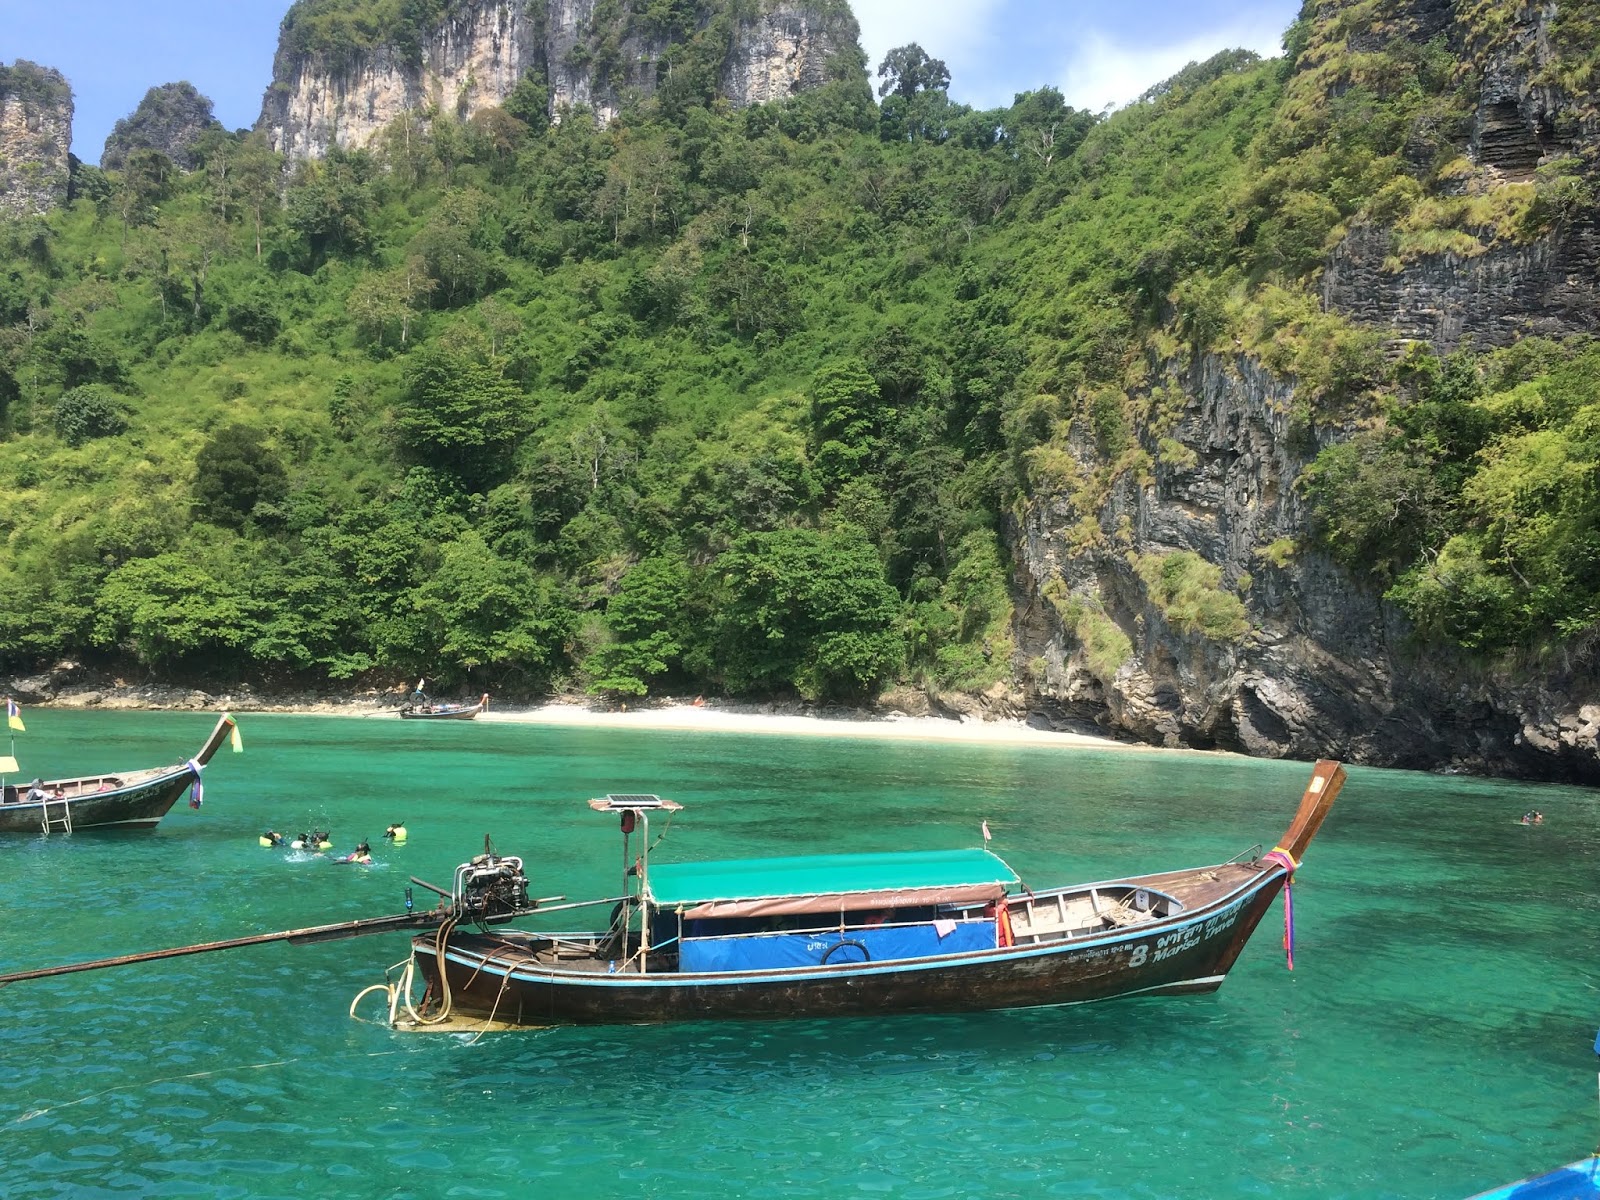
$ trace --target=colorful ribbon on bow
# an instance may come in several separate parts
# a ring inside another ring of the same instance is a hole
[[[198,810],[203,802],[202,766],[195,759],[191,759],[184,765],[194,774],[194,781],[190,790],[189,808]]]
[[[1272,851],[1263,856],[1263,860],[1277,863],[1283,867],[1286,873],[1283,892],[1285,927],[1283,944],[1286,954],[1287,967],[1291,972],[1294,968],[1294,933],[1292,891],[1293,876],[1298,864],[1291,853],[1281,846],[1275,846]]]

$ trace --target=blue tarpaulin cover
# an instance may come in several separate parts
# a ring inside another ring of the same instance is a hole
[[[899,926],[805,934],[779,934],[685,939],[680,946],[680,972],[696,973],[758,970],[819,965],[824,954],[843,939],[863,944],[872,962],[917,958],[997,947],[996,923],[992,920],[954,921],[954,929],[941,938],[934,924]],[[828,958],[830,966],[862,961],[862,950],[848,945]]]

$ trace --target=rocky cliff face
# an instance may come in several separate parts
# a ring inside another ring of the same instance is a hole
[[[398,45],[380,44],[339,61],[316,49],[297,50],[282,42],[259,124],[274,147],[293,158],[320,158],[332,147],[358,148],[402,114],[438,111],[464,121],[481,109],[502,103],[526,75],[547,88],[549,117],[557,121],[565,110],[590,107],[602,124],[615,116],[627,95],[651,96],[672,72],[674,35],[621,16],[597,15],[597,0],[461,0],[449,8],[441,24],[420,39],[420,56],[411,60]],[[854,48],[860,33],[848,10],[832,1],[767,0],[752,14],[734,15],[723,5],[706,3],[693,36],[708,40],[721,55],[720,92],[735,105],[747,105],[786,96],[825,81],[827,60],[838,50]]]
[[[1033,703],[1063,720],[1089,721],[1157,744],[1235,750],[1260,756],[1306,758],[1329,755],[1364,763],[1426,769],[1450,766],[1472,771],[1600,782],[1600,681],[1591,670],[1559,663],[1524,679],[1495,676],[1461,657],[1417,644],[1400,614],[1319,554],[1288,549],[1306,527],[1295,479],[1321,448],[1347,431],[1306,432],[1291,417],[1294,388],[1247,358],[1205,357],[1191,365],[1168,363],[1160,384],[1184,389],[1190,400],[1172,439],[1188,453],[1165,451],[1150,483],[1124,480],[1096,517],[1109,545],[1086,554],[1075,547],[1073,532],[1081,516],[1063,496],[1038,499],[1013,531],[1021,586],[1028,599],[1018,618],[1019,655],[1036,680]],[[1252,627],[1239,638],[1210,636],[1159,605],[1129,558],[1190,552],[1221,568],[1220,590],[1242,597]],[[1084,637],[1063,614],[1075,601],[1122,629],[1132,649],[1120,663],[1095,662]],[[1073,449],[1087,468],[1094,449],[1085,443]]]
[[[20,59],[8,67],[0,63],[0,215],[21,216],[46,212],[66,201],[70,179],[69,155],[73,109],[71,88],[60,72]]]
[[[1479,255],[1438,254],[1395,266],[1389,228],[1359,224],[1333,252],[1323,279],[1323,304],[1365,323],[1392,327],[1397,339],[1428,341],[1443,352],[1465,343],[1482,348],[1506,345],[1525,335],[1557,336],[1592,331],[1600,305],[1600,227],[1590,206],[1565,214],[1551,235],[1528,245],[1500,238]],[[1373,47],[1398,37],[1420,45],[1442,37],[1459,60],[1475,100],[1468,124],[1469,140],[1461,148],[1476,170],[1458,181],[1460,189],[1488,192],[1508,184],[1532,184],[1541,168],[1593,157],[1600,148],[1600,125],[1589,97],[1568,95],[1555,81],[1562,78],[1563,55],[1592,49],[1563,44],[1555,3],[1510,6],[1503,26],[1485,29],[1482,16],[1496,6],[1458,13],[1471,7],[1437,0],[1405,0],[1360,36]]]
[[[1146,480],[1124,478],[1099,510],[1081,513],[1065,495],[1034,496],[1012,529],[1021,596],[1017,625],[1019,675],[1033,680],[1027,703],[1061,721],[1087,721],[1155,743],[1301,758],[1330,755],[1367,763],[1600,783],[1600,672],[1583,657],[1494,669],[1435,644],[1420,645],[1401,614],[1322,555],[1305,550],[1306,516],[1295,482],[1323,447],[1351,435],[1351,428],[1309,429],[1295,420],[1294,386],[1246,357],[1155,363],[1156,382],[1187,401],[1169,446],[1142,435],[1156,465]],[[1437,350],[1505,345],[1526,334],[1594,333],[1600,312],[1600,224],[1591,199],[1563,214],[1547,235],[1528,243],[1505,238],[1474,257],[1435,255],[1396,265],[1391,229],[1358,224],[1332,253],[1321,284],[1325,307],[1408,340],[1425,340]],[[1591,163],[1597,146],[1593,108],[1551,83],[1554,5],[1523,7],[1489,40],[1448,0],[1412,0],[1381,8],[1382,21],[1350,35],[1351,50],[1369,49],[1396,35],[1424,42],[1444,36],[1467,67],[1476,102],[1462,132],[1476,187],[1512,185],[1532,179],[1540,167],[1572,155]],[[1156,595],[1149,565],[1192,554],[1218,570],[1212,597],[1221,606],[1242,603],[1245,621],[1210,626]],[[1069,447],[1087,476],[1096,459],[1088,441]],[[1087,516],[1102,534],[1086,549],[1082,523]]]
[[[837,53],[855,48],[860,34],[854,19],[801,3],[785,2],[772,5],[754,18],[738,22],[732,47],[724,65],[720,90],[735,106],[742,107],[779,100],[827,82],[830,59]]]

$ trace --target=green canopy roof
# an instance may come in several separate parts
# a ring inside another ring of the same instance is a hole
[[[1017,876],[1001,859],[983,849],[805,856],[654,865],[649,867],[648,892],[651,902],[662,907],[774,898],[955,889],[984,885],[1004,885],[1018,882]]]

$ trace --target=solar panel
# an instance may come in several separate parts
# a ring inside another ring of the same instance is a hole
[[[654,794],[608,794],[588,801],[589,807],[595,811],[612,812],[631,810],[650,810],[670,812],[681,811],[682,805]]]

